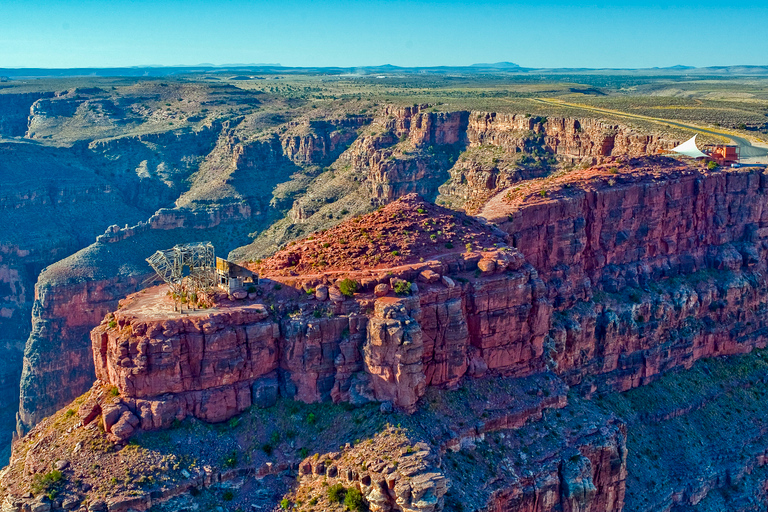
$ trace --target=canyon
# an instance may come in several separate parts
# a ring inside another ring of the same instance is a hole
[[[117,446],[136,436],[150,436],[190,421],[225,422],[262,411],[268,415],[286,403],[336,404],[376,411],[380,421],[394,413],[403,426],[373,441],[401,454],[400,462],[374,466],[375,455],[355,446],[303,461],[288,456],[286,469],[298,485],[284,495],[294,503],[323,499],[322,480],[359,488],[370,510],[451,510],[458,501],[475,510],[663,510],[708,504],[736,478],[745,487],[732,495],[762,488],[762,439],[756,431],[754,455],[721,454],[730,478],[691,479],[679,474],[667,483],[678,491],[643,499],[643,490],[655,473],[640,472],[635,461],[659,447],[630,444],[655,423],[674,422],[731,400],[716,387],[746,382],[760,394],[763,353],[747,355],[766,346],[764,262],[766,222],[762,199],[767,183],[762,170],[706,170],[662,157],[625,158],[528,181],[494,196],[475,217],[444,208],[411,194],[286,247],[269,258],[250,264],[261,275],[259,284],[244,303],[221,297],[214,308],[175,312],[163,286],[132,293],[90,333],[97,384],[78,402],[76,432],[97,422],[107,440]],[[744,374],[725,375],[699,396],[697,386],[686,390],[693,405],[634,417],[613,397],[665,393],[660,384],[683,370],[694,371],[713,357],[752,358],[758,366]],[[217,480],[193,485],[181,474],[178,485],[210,489],[243,475],[221,473]],[[116,510],[137,504],[121,496],[131,485],[110,490]],[[469,477],[494,482],[481,492],[470,492]],[[182,498],[176,492],[143,502],[147,507]],[[359,283],[354,295],[341,293],[344,279]],[[29,434],[36,439],[52,425],[47,419]],[[753,510],[760,501],[744,498],[738,510]],[[389,252],[389,258],[367,265],[368,257]],[[4,485],[17,486],[20,478],[7,473]],[[268,475],[270,466],[251,466],[257,474]],[[409,457],[423,452],[424,463]],[[327,420],[346,416],[341,410]],[[410,440],[392,441],[404,433]],[[555,440],[544,434],[559,431]]]
[[[759,405],[765,389],[767,219],[764,168],[711,169],[656,155],[681,141],[673,132],[645,133],[618,122],[588,118],[440,108],[442,104],[378,105],[352,110],[301,110],[284,97],[217,84],[170,83],[134,85],[0,96],[0,167],[5,191],[0,206],[10,220],[0,234],[0,333],[5,360],[0,379],[0,421],[15,432],[9,466],[0,475],[4,510],[170,510],[234,500],[225,507],[343,510],[326,488],[360,497],[370,511],[551,511],[760,510],[766,504],[765,442]],[[213,307],[178,311],[144,260],[158,248],[209,239],[218,253],[249,267],[261,277],[244,301],[219,294]],[[53,467],[61,479],[43,484]],[[188,457],[190,443],[200,447],[196,457]]]

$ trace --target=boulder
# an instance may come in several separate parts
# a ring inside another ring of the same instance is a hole
[[[119,402],[118,403],[106,404],[102,407],[102,417],[104,424],[105,430],[110,431],[112,426],[117,422],[125,411],[127,411],[127,407]]]
[[[390,285],[386,283],[382,283],[375,286],[374,293],[376,297],[379,297],[386,296],[390,291]]]
[[[440,279],[440,275],[432,270],[430,269],[426,269],[419,273],[419,281],[426,283],[437,283]]]
[[[496,270],[497,266],[495,261],[491,259],[481,259],[477,264],[478,269],[484,274],[488,274],[492,273]]]
[[[316,287],[315,292],[315,298],[320,301],[324,301],[328,299],[329,292],[328,291],[328,287],[324,285],[320,285]]]
[[[335,287],[331,287],[328,291],[328,296],[332,302],[343,302],[346,298],[340,291],[339,289]]]
[[[31,504],[30,508],[30,512],[49,512],[51,509],[51,502],[46,499],[45,500],[37,501]]]
[[[125,411],[117,422],[112,426],[111,433],[120,440],[125,440],[131,436],[140,422],[140,421],[131,411]]]
[[[97,399],[93,395],[93,391],[90,397],[79,407],[78,411],[78,415],[81,419],[83,426],[87,425],[97,417],[101,412],[101,407]]]
[[[454,280],[447,276],[442,276],[442,281],[445,286],[449,288],[454,288],[455,284]]]
[[[78,496],[71,496],[64,499],[62,503],[62,508],[65,510],[72,510],[77,509],[79,505],[81,500]]]
[[[241,290],[236,290],[231,293],[232,297],[237,300],[242,300],[248,297],[248,293],[246,290],[240,289]]]
[[[88,512],[106,512],[107,510],[107,505],[105,501],[101,500],[96,500],[92,502],[91,502],[88,507]]]

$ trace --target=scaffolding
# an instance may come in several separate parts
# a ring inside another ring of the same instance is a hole
[[[174,301],[174,310],[181,309],[185,303],[191,303],[195,308],[198,302],[210,296],[216,283],[216,264],[213,244],[209,242],[200,242],[188,244],[177,245],[170,249],[157,251],[146,260],[157,273],[159,277],[169,285]]]

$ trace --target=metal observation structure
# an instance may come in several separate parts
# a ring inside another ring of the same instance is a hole
[[[170,249],[158,251],[145,260],[170,287],[174,298],[174,310],[178,301],[180,306],[190,298],[196,298],[210,293],[216,283],[216,260],[212,243],[208,242],[200,242],[174,246]]]

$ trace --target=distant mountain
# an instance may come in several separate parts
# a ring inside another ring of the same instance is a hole
[[[675,66],[662,67],[658,67],[653,69],[677,70],[682,70],[695,69],[695,67],[693,66],[677,65],[673,65]]]
[[[503,69],[511,69],[520,68],[520,66],[514,63],[510,62],[499,62],[495,63],[481,63],[473,64],[469,67],[478,68],[482,68]]]
[[[768,66],[747,65],[696,67],[681,65],[666,67],[638,68],[525,68],[511,62],[498,62],[496,63],[479,63],[466,66],[438,66],[402,67],[389,64],[374,66],[340,67],[286,67],[279,64],[229,65],[218,65],[202,64],[195,66],[143,66],[104,68],[0,68],[0,75],[5,81],[29,77],[62,77],[85,76],[118,77],[158,77],[188,74],[223,74],[227,73],[239,76],[249,74],[302,74],[311,73],[348,74],[362,75],[375,74],[465,73],[470,74],[478,73],[554,75],[571,74],[631,75],[706,76],[768,76]]]

